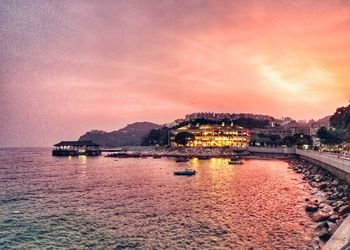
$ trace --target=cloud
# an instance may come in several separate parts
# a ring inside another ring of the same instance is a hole
[[[115,129],[133,121],[148,120],[161,123],[168,122],[190,112],[200,111],[265,113],[277,116],[292,116],[298,119],[317,118],[333,113],[336,107],[344,105],[350,97],[350,29],[350,3],[343,1],[219,1],[156,1],[129,1],[106,1],[102,4],[97,1],[56,2],[38,1],[25,2],[17,1],[4,1],[0,3],[1,18],[0,59],[1,99],[0,118],[0,145],[49,145],[59,139],[74,139],[87,129]]]

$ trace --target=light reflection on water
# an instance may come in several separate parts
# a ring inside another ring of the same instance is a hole
[[[187,163],[177,163],[172,159],[119,159],[99,157],[50,157],[50,150],[36,149],[1,149],[0,157],[0,248],[68,248],[154,248],[246,249],[250,247],[269,249],[304,249],[310,247],[314,226],[305,214],[303,207],[303,201],[309,194],[300,177],[288,169],[286,162],[270,160],[246,160],[243,166],[228,165],[228,159],[215,159],[205,160],[193,159]],[[181,169],[187,165],[199,171],[195,177],[174,176],[173,171]]]

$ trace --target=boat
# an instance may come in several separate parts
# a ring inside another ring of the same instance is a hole
[[[244,164],[243,161],[238,158],[233,158],[235,159],[230,159],[228,163],[228,164],[237,165],[243,165]]]
[[[174,175],[182,175],[191,176],[196,174],[197,172],[197,171],[187,168],[189,169],[187,169],[180,171],[176,171],[175,170]]]
[[[208,156],[198,156],[198,159],[201,160],[207,160],[211,158]]]
[[[163,156],[159,155],[153,155],[153,158],[161,158]]]
[[[185,157],[177,157],[176,160],[176,162],[188,162],[189,160],[189,158]]]

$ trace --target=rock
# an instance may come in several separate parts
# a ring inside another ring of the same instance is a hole
[[[321,226],[316,232],[316,234],[321,240],[326,241],[331,237],[331,234],[326,226]]]
[[[320,231],[322,228],[327,228],[328,230],[329,226],[327,222],[321,222],[319,223],[318,223],[315,229],[316,232]]]
[[[346,203],[344,201],[340,200],[335,202],[335,206],[340,207],[344,205]]]
[[[340,193],[337,192],[333,193],[331,196],[330,194],[330,199],[334,199],[333,200],[337,198],[338,198],[339,194]]]
[[[338,214],[334,213],[329,217],[329,221],[334,222],[335,222],[340,219],[340,216]]]
[[[331,206],[325,204],[321,209],[321,211],[325,213],[329,213],[333,210]]]
[[[321,201],[318,205],[318,207],[322,209],[323,208],[326,206],[326,203],[322,202]]]
[[[319,222],[327,220],[330,216],[330,214],[320,211],[315,212],[312,216],[312,220],[315,222]]]
[[[337,224],[332,222],[328,222],[327,225],[328,223],[328,231],[329,231],[332,236],[338,227],[338,225]]]
[[[316,205],[312,204],[308,204],[305,206],[305,210],[308,212],[314,212],[318,210],[318,207]]]
[[[318,187],[319,187],[320,191],[321,190],[325,189],[328,185],[328,183],[327,182],[324,182],[320,183]]]
[[[314,178],[314,179],[316,182],[320,182],[322,180],[322,176],[318,174],[316,174]]]
[[[340,180],[336,179],[330,184],[335,186],[339,185],[339,181]]]
[[[338,208],[338,213],[341,215],[343,215],[347,213],[350,213],[350,205],[344,205]]]

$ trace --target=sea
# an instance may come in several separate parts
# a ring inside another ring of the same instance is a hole
[[[315,223],[311,221],[305,212],[305,199],[311,196],[312,188],[288,167],[288,163],[281,160],[268,160],[258,159],[244,160],[244,165],[228,165],[228,159],[214,158],[207,160],[192,159],[186,163],[178,163],[172,158],[132,158],[124,159],[100,157],[51,157],[51,148],[1,148],[0,153],[0,249],[309,249],[313,249]],[[175,176],[173,172],[189,167],[197,171],[196,176]]]

